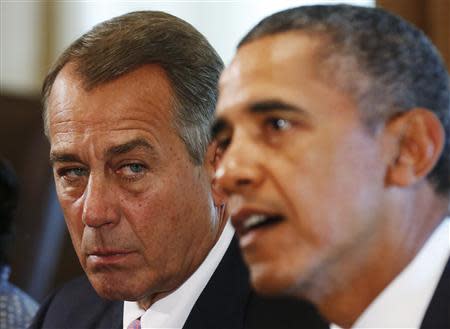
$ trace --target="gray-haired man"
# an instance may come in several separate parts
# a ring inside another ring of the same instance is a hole
[[[238,328],[258,326],[258,318],[252,315],[264,309],[274,310],[272,322],[261,325],[279,327],[294,322],[281,310],[251,293],[231,226],[227,222],[227,214],[223,197],[210,183],[215,171],[216,147],[209,144],[209,131],[217,96],[217,81],[223,65],[219,57],[203,36],[187,23],[173,16],[159,12],[135,12],[102,23],[75,41],[59,58],[45,80],[43,89],[45,129],[51,145],[50,155],[58,196],[76,253],[89,281],[85,277],[71,282],[47,300],[34,321],[33,328],[140,328]],[[305,327],[321,322],[312,308],[305,306]]]

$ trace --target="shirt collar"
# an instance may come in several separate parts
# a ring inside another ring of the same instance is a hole
[[[135,319],[141,317],[141,328],[181,328],[184,324],[191,310],[200,294],[203,290],[223,257],[234,235],[234,230],[228,220],[218,240],[205,259],[195,272],[179,287],[170,294],[152,304],[150,308],[145,311],[138,306],[137,302],[124,301],[123,328],[125,328]]]
[[[424,316],[450,255],[450,217],[446,217],[434,231],[414,259],[410,263],[380,294],[359,317],[352,328],[419,328]],[[338,325],[331,324],[330,329],[341,329]]]

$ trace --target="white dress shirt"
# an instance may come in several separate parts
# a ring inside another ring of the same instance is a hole
[[[205,259],[195,272],[179,287],[173,292],[157,301],[146,310],[140,308],[137,302],[124,301],[123,324],[123,328],[126,329],[129,324],[137,318],[141,317],[141,328],[182,328],[189,315],[192,308],[222,259],[234,235],[234,230],[228,220],[218,240]]]
[[[450,255],[450,218],[446,218],[435,230],[416,256],[410,263],[380,294],[359,317],[352,328],[419,328],[427,309]],[[331,329],[341,328],[332,324]]]

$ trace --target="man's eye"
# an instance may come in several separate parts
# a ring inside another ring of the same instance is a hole
[[[145,168],[140,164],[130,164],[129,167],[130,171],[132,171],[134,173],[138,173],[142,172]]]
[[[89,175],[88,174],[88,170],[84,168],[78,167],[74,167],[76,168],[63,168],[57,171],[57,172],[59,176],[69,180],[72,180],[77,179],[81,177]]]
[[[144,174],[147,169],[148,168],[144,165],[139,163],[128,163],[123,165],[118,169],[118,173],[123,177],[129,179],[135,179],[139,178]]]
[[[271,129],[277,131],[283,131],[291,128],[292,125],[290,121],[285,119],[277,118],[268,118],[267,120],[266,118],[265,124]]]
[[[225,136],[221,136],[215,139],[217,146],[218,152],[222,153],[223,152],[227,149],[231,142],[231,137]]]

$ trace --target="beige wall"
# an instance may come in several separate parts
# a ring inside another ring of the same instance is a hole
[[[423,30],[431,39],[441,53],[449,69],[450,69],[450,0],[377,0],[377,6],[380,6],[403,17]]]

